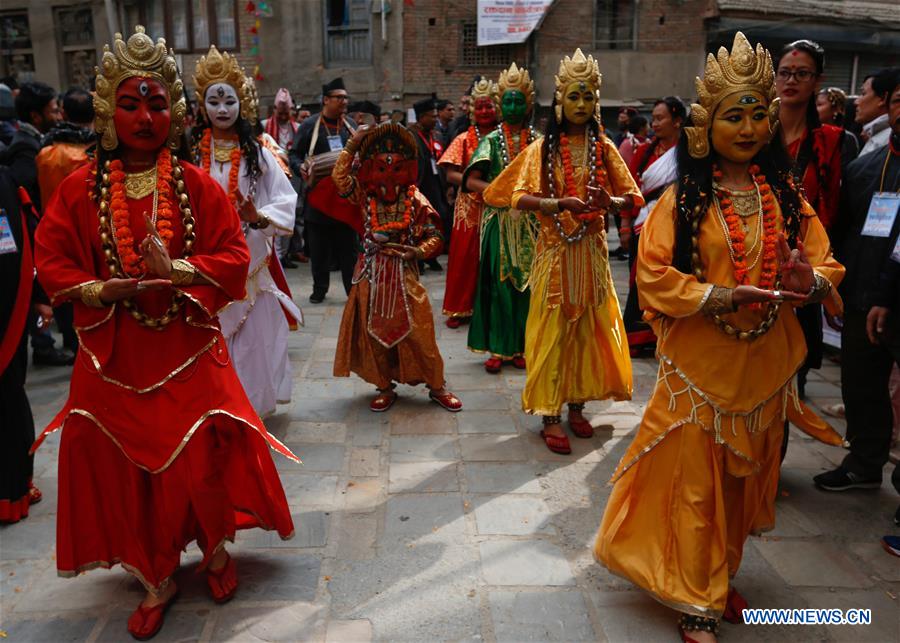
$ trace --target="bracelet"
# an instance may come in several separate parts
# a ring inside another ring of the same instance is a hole
[[[709,296],[702,306],[701,311],[705,314],[711,316],[735,312],[736,310],[733,303],[733,289],[719,286],[713,286]]]
[[[257,221],[249,223],[249,227],[253,229],[259,230],[267,228],[270,224],[270,219],[263,214],[258,214]]]
[[[558,199],[550,198],[541,198],[539,208],[542,213],[548,215],[554,214],[560,212],[559,201]]]
[[[815,272],[815,280],[814,284],[807,295],[806,303],[818,303],[824,300],[831,291],[832,285],[826,278]]]
[[[679,619],[679,627],[686,632],[697,631],[704,631],[717,636],[719,629],[719,624],[718,620],[714,618],[698,616],[689,614],[682,614]]]
[[[608,208],[608,212],[617,213],[625,208],[626,203],[626,199],[623,197],[612,197]]]
[[[82,285],[80,289],[80,296],[83,303],[89,307],[98,308],[103,308],[107,306],[102,300],[100,296],[104,283],[101,281],[94,281],[87,284]]]
[[[176,259],[172,261],[172,269],[170,275],[170,279],[173,285],[190,285],[193,281],[197,269],[188,261],[184,259]]]

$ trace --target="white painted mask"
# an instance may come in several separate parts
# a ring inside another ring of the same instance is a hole
[[[205,99],[205,107],[208,117],[215,128],[220,129],[229,129],[236,121],[240,112],[240,102],[234,88],[224,83],[216,83],[207,88]]]

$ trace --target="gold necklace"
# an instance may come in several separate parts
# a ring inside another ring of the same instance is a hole
[[[155,190],[157,181],[157,173],[156,164],[147,170],[134,173],[126,173],[124,182],[126,190],[126,197],[137,200],[145,197]]]

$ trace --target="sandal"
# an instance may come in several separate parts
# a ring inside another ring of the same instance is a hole
[[[389,389],[378,389],[379,393],[370,403],[369,407],[372,412],[383,412],[388,410],[398,398],[398,394],[394,390],[392,385]]]
[[[484,367],[487,372],[493,374],[500,373],[502,368],[502,360],[497,357],[492,357],[485,361]]]
[[[449,391],[445,391],[443,394],[437,395],[431,390],[429,393],[429,398],[433,401],[437,403],[445,409],[451,412],[459,412],[462,408],[462,401]]]
[[[159,632],[163,625],[166,611],[174,603],[178,596],[178,590],[164,603],[151,607],[145,607],[139,603],[137,608],[130,616],[127,622],[127,629],[133,638],[142,641],[153,638]]]
[[[227,559],[225,564],[220,570],[213,570],[207,567],[207,581],[213,600],[218,604],[222,604],[231,600],[235,595],[237,588],[236,561],[226,552]],[[233,586],[229,591],[224,588],[225,585]]]
[[[594,433],[593,427],[589,421],[583,418],[577,419],[573,418],[572,413],[574,411],[579,411],[583,410],[584,406],[583,404],[569,404],[568,424],[573,433],[573,434],[580,438],[584,438],[584,439],[593,437]]]
[[[526,368],[526,361],[524,356],[515,356],[512,361],[514,367],[518,369],[522,370]]]
[[[29,482],[28,499],[29,505],[33,505],[39,503],[42,499],[43,496],[41,491],[31,482]]]
[[[461,324],[461,320],[456,317],[448,317],[445,323],[448,328],[454,329],[459,328]]]
[[[559,436],[550,434],[543,429],[539,432],[541,437],[550,451],[558,454],[567,455],[571,454],[571,445],[566,435]],[[561,425],[561,418],[558,416],[544,416],[542,419],[544,426],[553,425]]]
[[[748,603],[744,597],[739,594],[735,588],[731,587],[729,590],[726,601],[726,606],[722,616],[723,620],[733,624],[744,624],[743,614],[743,610],[749,607]]]

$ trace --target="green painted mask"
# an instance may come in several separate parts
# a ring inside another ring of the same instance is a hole
[[[511,90],[504,92],[501,103],[501,109],[504,122],[516,125],[522,123],[525,118],[527,110],[527,104],[525,96],[520,90]]]

